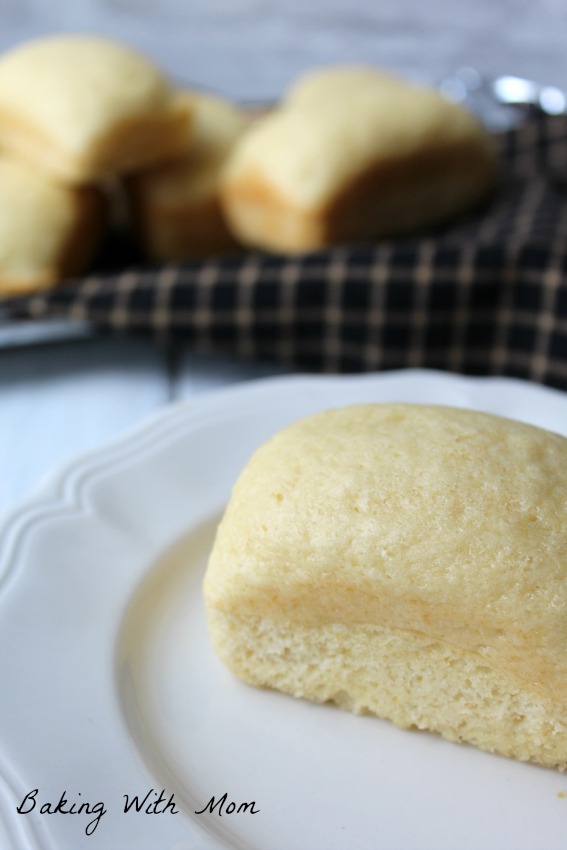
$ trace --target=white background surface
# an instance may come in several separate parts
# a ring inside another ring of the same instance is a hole
[[[30,36],[66,30],[103,33],[124,39],[152,54],[173,76],[245,99],[275,97],[297,73],[314,64],[347,61],[377,62],[434,83],[461,66],[471,65],[488,75],[515,73],[567,89],[567,2],[559,0],[438,0],[426,3],[419,0],[289,0],[285,4],[267,0],[78,0],[0,0],[0,51]],[[265,366],[244,368],[232,363],[182,352],[173,365],[169,356],[150,342],[101,339],[16,350],[0,349],[0,517],[31,491],[45,474],[73,455],[101,444],[174,398],[186,398],[227,382],[270,372]]]
[[[567,4],[562,0],[432,0],[227,0],[1,0],[0,49],[28,35],[63,30],[89,30],[127,39],[163,62],[173,75],[241,97],[270,97],[282,89],[296,73],[313,64],[353,60],[377,62],[435,81],[461,65],[474,65],[488,75],[511,73],[536,78],[539,82],[567,87]]]

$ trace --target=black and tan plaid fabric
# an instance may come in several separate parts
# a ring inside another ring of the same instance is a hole
[[[108,330],[152,333],[163,338],[181,337],[199,349],[230,352],[237,357],[271,359],[293,367],[326,372],[363,371],[410,367],[428,367],[470,374],[515,376],[567,389],[567,117],[548,117],[535,110],[520,128],[496,137],[501,161],[500,189],[490,206],[475,217],[430,235],[288,257],[253,253],[204,263],[154,269],[134,265],[119,273],[102,272],[46,294],[4,303],[13,319],[54,316],[91,321]]]

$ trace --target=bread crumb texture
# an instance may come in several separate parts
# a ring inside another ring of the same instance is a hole
[[[238,480],[217,535],[203,584],[211,637],[220,658],[243,680],[316,701],[332,701],[344,708],[389,719],[399,726],[433,730],[452,741],[465,741],[488,751],[561,769],[567,768],[567,438],[489,414],[429,405],[369,404],[336,409],[313,415],[278,433],[255,453]]]

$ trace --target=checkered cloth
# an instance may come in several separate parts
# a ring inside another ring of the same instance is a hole
[[[159,269],[137,266],[116,274],[100,273],[42,295],[4,302],[12,318],[66,317],[91,321],[104,329],[150,333],[165,338],[181,337],[198,349],[228,352],[240,358],[269,359],[311,371],[348,372],[410,367],[427,367],[463,373],[517,376],[567,390],[567,116],[550,117],[534,111],[520,128],[495,137],[501,161],[501,185],[492,204],[477,216],[429,235],[286,257],[256,253]]]

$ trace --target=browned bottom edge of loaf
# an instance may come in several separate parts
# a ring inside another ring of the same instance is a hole
[[[477,208],[489,197],[495,181],[495,161],[490,145],[476,141],[421,151],[409,156],[394,158],[377,163],[359,175],[323,208],[302,208],[291,203],[265,178],[251,171],[223,188],[223,204],[232,230],[244,243],[274,250],[289,251],[310,250],[340,244],[405,235],[436,227]]]

